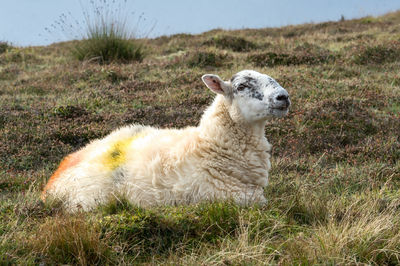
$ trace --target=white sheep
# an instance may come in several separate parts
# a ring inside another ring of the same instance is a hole
[[[263,187],[267,186],[270,166],[270,154],[271,146],[264,135],[264,128],[269,117],[281,117],[287,114],[290,102],[288,93],[272,77],[249,70],[244,70],[234,75],[230,81],[222,81],[218,75],[205,74],[202,78],[207,87],[217,94],[213,103],[204,113],[198,127],[189,127],[182,129],[159,129],[147,126],[133,125],[118,129],[102,139],[96,140],[64,159],[45,187],[42,196],[43,201],[48,196],[62,199],[68,211],[88,210],[115,197],[122,197],[139,206],[187,204],[208,200],[231,199],[240,204],[247,204],[252,202],[265,203]]]

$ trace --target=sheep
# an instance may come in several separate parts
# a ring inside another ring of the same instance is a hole
[[[95,140],[80,150],[66,157],[49,180],[42,193],[41,200],[46,201],[48,197],[61,199],[67,210],[73,211],[80,210],[87,211],[116,197],[123,197],[133,204],[143,207],[162,205],[191,204],[202,201],[231,200],[241,205],[256,203],[265,204],[264,188],[268,183],[268,172],[270,168],[270,156],[271,146],[263,133],[268,119],[272,117],[284,117],[288,112],[290,104],[289,93],[270,77],[252,70],[243,70],[234,75],[229,81],[223,81],[218,75],[206,74],[202,76],[202,80],[209,89],[217,94],[213,102],[205,111],[197,127],[187,127],[183,129],[161,129],[135,124],[118,129],[102,139]]]

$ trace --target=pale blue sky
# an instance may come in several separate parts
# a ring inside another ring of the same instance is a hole
[[[141,25],[148,29],[156,22],[155,28],[150,32],[149,37],[179,33],[199,33],[216,28],[233,29],[271,27],[311,22],[334,21],[339,20],[342,15],[347,19],[371,15],[375,16],[400,9],[400,0],[268,0],[199,0],[195,1],[183,0],[128,0],[127,6],[129,10],[135,11],[137,15],[132,17],[132,21],[136,21],[139,14],[143,13],[147,21],[142,21]],[[49,34],[44,30],[57,20],[61,14],[71,12],[72,16],[78,20],[82,20],[82,10],[80,2],[84,4],[86,0],[0,0],[0,40],[7,41],[19,46],[36,45],[44,45],[55,42],[65,40],[72,37],[65,34],[55,32]]]

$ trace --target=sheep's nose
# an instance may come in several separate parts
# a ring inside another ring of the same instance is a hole
[[[279,94],[275,99],[278,103],[279,104],[286,107],[289,107],[290,105],[289,95],[285,94]]]
[[[289,96],[288,95],[280,94],[282,95],[278,95],[276,98],[277,101],[288,101]]]

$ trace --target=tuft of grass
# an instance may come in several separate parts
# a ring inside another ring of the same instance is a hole
[[[192,53],[187,56],[186,61],[187,66],[192,67],[190,68],[197,67],[220,67],[226,65],[227,65],[227,61],[229,58],[227,54],[225,53],[220,53],[212,51],[198,51],[193,53]]]
[[[138,42],[136,34],[141,17],[140,16],[135,27],[131,25],[132,22],[126,0],[121,6],[121,1],[94,0],[89,2],[89,6],[86,7],[81,4],[82,12],[84,16],[83,26],[77,22],[76,31],[84,31],[82,32],[70,32],[69,35],[76,36],[81,40],[73,43],[72,52],[73,56],[79,60],[84,61],[97,62],[103,64],[108,64],[112,62],[127,63],[135,61],[141,62],[145,55],[143,46]],[[66,16],[62,15],[56,25],[62,25],[60,30],[67,31],[73,31],[74,25],[67,25]]]
[[[16,65],[12,65],[8,67],[6,67],[0,70],[0,80],[12,80],[16,78],[21,71],[21,69]],[[0,61],[1,63],[1,58]]]
[[[380,64],[394,62],[400,60],[400,42],[395,41],[385,45],[365,46],[358,47],[354,47],[353,57],[353,61],[357,64],[363,65],[364,64]]]
[[[84,108],[78,106],[68,105],[66,106],[61,106],[57,107],[52,110],[52,113],[56,116],[67,119],[68,118],[74,118],[79,117],[85,115],[89,114],[88,113]]]
[[[91,224],[80,217],[70,217],[66,216],[47,219],[39,228],[33,239],[29,242],[32,246],[32,248],[42,260],[51,263],[90,265],[109,264],[113,262],[113,253],[104,240],[99,229],[95,224]]]
[[[382,195],[378,195],[385,190],[361,195],[352,200],[352,204],[347,205],[342,199],[331,200],[327,207],[331,214],[326,222],[317,226],[310,232],[299,234],[284,244],[285,253],[289,256],[283,259],[288,263],[293,262],[311,264],[317,264],[329,262],[335,264],[349,264],[356,263],[386,265],[398,264],[399,260],[398,243],[400,235],[399,232],[399,215],[398,213],[399,201],[394,201],[388,204],[382,204]]]
[[[314,65],[326,63],[334,61],[336,57],[333,53],[316,45],[312,45],[308,43],[303,43],[305,44],[299,45],[289,52],[265,52],[250,54],[247,58],[248,61],[256,65],[256,66],[263,67],[267,66],[271,67],[281,65],[289,66],[292,65]]]
[[[83,40],[76,44],[73,50],[73,55],[79,60],[84,61],[82,60],[95,61],[101,63],[119,62],[123,63],[127,63],[133,61],[142,61],[144,57],[144,51],[142,46],[133,40],[128,40],[121,36],[117,36],[112,32],[104,32],[104,35],[99,34],[93,35],[88,38]]]
[[[217,36],[213,37],[202,44],[210,46],[213,45],[221,49],[229,49],[236,52],[246,52],[257,48],[256,44],[242,37],[239,37],[227,35],[223,35],[221,36]]]
[[[42,60],[35,55],[35,54],[30,51],[24,50],[17,48],[13,49],[7,49],[5,53],[0,53],[0,64],[14,63],[21,64],[21,63],[26,64],[37,64],[42,62]]]
[[[0,41],[0,54],[1,54],[12,48],[12,47],[8,42]]]

